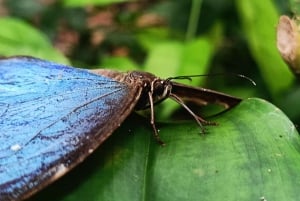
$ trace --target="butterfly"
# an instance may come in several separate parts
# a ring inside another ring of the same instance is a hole
[[[155,123],[154,106],[167,98],[171,98],[180,104],[193,116],[200,126],[210,123],[195,114],[184,102],[190,101],[200,105],[205,105],[209,103],[214,103],[222,105],[226,108],[230,108],[238,104],[242,99],[208,89],[189,86],[172,81],[176,78],[161,79],[147,72],[133,71],[125,73],[105,69],[92,71],[59,64],[36,58],[23,56],[0,58],[0,196],[2,200],[24,200],[59,178],[81,162],[109,137],[134,110],[139,110],[150,108],[151,114],[150,122],[154,131],[154,135],[158,142],[164,144],[158,134]]]

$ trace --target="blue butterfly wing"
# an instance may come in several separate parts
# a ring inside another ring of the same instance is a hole
[[[93,74],[85,70],[73,68],[42,60],[29,57],[14,57],[0,60],[0,197],[9,200],[22,199],[32,194],[36,191],[55,180],[84,159],[88,155],[98,146],[117,128],[133,109],[140,94],[140,89],[105,77]]]

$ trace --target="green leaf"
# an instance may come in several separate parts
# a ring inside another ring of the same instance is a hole
[[[0,19],[0,25],[1,29],[0,36],[0,55],[8,56],[21,55],[27,55],[50,60],[55,61],[60,63],[69,64],[68,60],[60,53],[54,48],[46,36],[41,33],[34,28],[27,24],[23,21],[15,18],[4,17]]]
[[[64,5],[66,6],[70,6],[75,7],[82,6],[97,5],[104,6],[116,3],[129,2],[133,2],[136,0],[63,0]]]
[[[101,68],[117,69],[117,70],[127,72],[125,71],[136,70],[138,69],[138,65],[132,60],[128,57],[124,57],[118,56],[120,57],[114,56],[107,56],[102,58],[101,63],[99,66],[101,66]]]
[[[153,72],[157,75],[164,78],[172,76],[182,75],[205,74],[208,70],[208,64],[213,54],[213,42],[209,38],[203,37],[198,38],[187,42],[174,41],[162,42],[151,49],[149,55],[146,60],[144,70],[149,72]],[[199,82],[196,84],[195,85],[199,84]]]
[[[299,17],[300,13],[300,2],[296,0],[289,0],[290,8],[295,15]]]
[[[168,42],[170,39],[170,30],[164,27],[156,27],[154,28],[146,28],[141,30],[137,33],[136,34],[137,39],[140,44],[145,50],[149,51],[153,48],[162,43]]]
[[[245,34],[247,40],[252,54],[260,69],[261,75],[264,79],[271,94],[275,98],[279,94],[288,89],[291,85],[293,80],[293,76],[279,54],[278,50],[276,48],[276,25],[279,19],[279,16],[276,10],[275,4],[270,0],[263,0],[265,1],[257,0],[245,1],[235,0],[237,6]]]
[[[78,200],[93,201],[126,200],[130,201],[151,200],[167,201],[198,200],[206,201],[217,200],[225,200],[229,201],[238,200],[249,201],[266,199],[274,201],[291,200],[297,200],[300,195],[299,189],[300,147],[299,136],[292,122],[277,108],[271,104],[261,99],[247,99],[234,108],[222,114],[210,119],[220,125],[207,127],[207,134],[199,136],[199,129],[195,122],[159,123],[160,135],[167,145],[163,147],[159,146],[152,137],[152,131],[149,125],[149,120],[133,114],[91,157],[69,174],[30,200],[40,200],[73,201]]]

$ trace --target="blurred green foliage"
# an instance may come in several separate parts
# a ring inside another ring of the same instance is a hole
[[[243,97],[261,97],[274,103],[285,112],[295,123],[300,122],[300,110],[297,105],[300,98],[297,85],[292,74],[281,58],[276,48],[276,26],[280,14],[289,14],[296,9],[291,6],[293,1],[276,0],[254,0],[248,1],[232,0],[176,0],[135,1],[117,0],[62,0],[28,0],[24,1],[4,0],[0,8],[0,54],[6,56],[23,54],[47,59],[63,63],[70,63],[75,66],[91,68],[112,68],[124,71],[135,69],[140,69],[151,72],[162,77],[181,75],[202,74],[226,72],[243,74],[252,78],[257,84],[256,88],[249,81],[230,76],[207,77],[193,80],[193,85],[198,85]],[[161,109],[162,116],[169,115],[173,110],[167,109]]]

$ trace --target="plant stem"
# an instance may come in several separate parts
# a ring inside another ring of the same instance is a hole
[[[195,37],[197,31],[197,27],[200,13],[202,2],[202,0],[192,0],[191,10],[188,25],[186,35],[186,40],[189,40]]]

